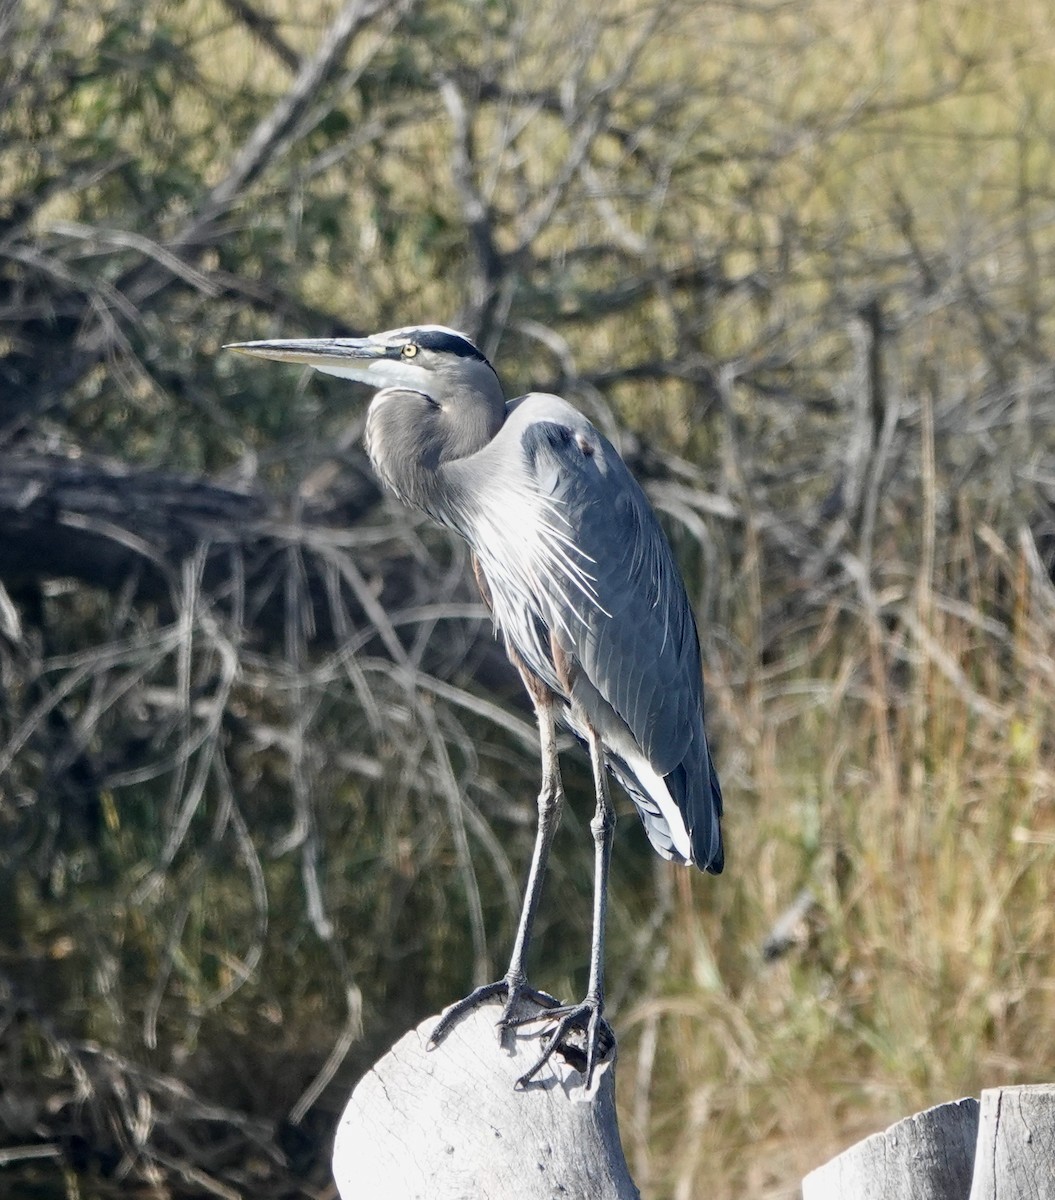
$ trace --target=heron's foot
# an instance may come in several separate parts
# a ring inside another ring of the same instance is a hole
[[[560,1003],[555,997],[531,987],[522,976],[512,975],[498,981],[479,987],[447,1010],[434,1028],[428,1040],[428,1048],[433,1049],[443,1041],[457,1022],[466,1014],[496,997],[505,996],[506,1002],[496,1023],[501,1035],[506,1029],[530,1020],[548,1017],[550,1010],[556,1010]],[[547,1011],[526,1016],[519,1011],[523,1000]]]
[[[603,1002],[600,997],[588,995],[580,1004],[555,1007],[548,1011],[517,1019],[510,1023],[519,1026],[543,1020],[556,1022],[553,1028],[546,1036],[545,1049],[533,1066],[517,1081],[517,1088],[524,1088],[549,1060],[555,1051],[559,1051],[566,1061],[585,1076],[585,1086],[589,1090],[597,1064],[608,1056],[616,1042],[614,1032],[603,1016]],[[574,1032],[582,1036],[572,1039],[567,1036]]]

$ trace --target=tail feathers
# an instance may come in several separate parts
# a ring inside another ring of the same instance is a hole
[[[720,827],[722,799],[718,778],[708,753],[706,780],[692,779],[682,763],[666,776],[659,776],[644,759],[627,760],[609,753],[609,766],[636,805],[651,844],[662,857],[683,864],[693,864],[713,874],[721,873],[724,865],[724,851]]]
[[[710,862],[705,869],[714,874],[720,874],[725,866],[724,844],[721,833],[720,821],[723,811],[723,801],[720,783],[713,762],[708,753],[708,759],[711,807],[711,818],[713,825],[713,836],[716,843],[715,849]]]
[[[706,761],[706,780],[690,774],[684,763],[675,768],[664,780],[689,831],[693,863],[701,869],[713,874],[721,873],[724,866],[724,849],[720,824],[723,804],[720,785],[714,766],[708,753]]]

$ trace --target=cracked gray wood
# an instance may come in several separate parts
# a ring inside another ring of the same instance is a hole
[[[903,1120],[853,1146],[805,1177],[802,1186],[803,1200],[1055,1200],[1055,1084],[1017,1086],[984,1090],[980,1103],[972,1098],[941,1105]]]
[[[935,1107],[897,1122],[886,1130],[862,1140],[806,1176],[802,1184],[802,1200],[966,1200],[970,1188],[978,1125],[979,1101],[969,1098]]]
[[[435,1050],[426,1049],[427,1038],[439,1017],[430,1017],[404,1036],[358,1083],[343,1113],[335,1141],[333,1171],[342,1200],[553,1200],[634,1200],[640,1196],[629,1175],[619,1138],[614,1099],[614,1054],[597,1068],[590,1093],[585,1092],[582,1075],[557,1054],[527,1089],[515,1089],[515,1080],[533,1064],[540,1050],[538,1024],[505,1033],[500,1045],[495,1025],[501,1006],[497,1001],[470,1012]]]
[[[1055,1200],[1055,1085],[1028,1085],[1015,1087],[987,1089],[982,1093],[975,1171],[968,1200]]]

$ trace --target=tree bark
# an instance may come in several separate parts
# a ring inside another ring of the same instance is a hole
[[[334,1175],[343,1200],[549,1200],[633,1200],[640,1196],[631,1179],[619,1139],[614,1098],[614,1053],[598,1067],[589,1093],[580,1073],[556,1053],[535,1082],[522,1089],[515,1088],[516,1079],[532,1066],[541,1049],[540,1035],[545,1023],[505,1032],[500,1046],[495,1025],[501,1006],[497,1001],[470,1012],[435,1050],[427,1049],[427,1037],[439,1018],[431,1016],[403,1037],[357,1085],[340,1121],[333,1158]]]

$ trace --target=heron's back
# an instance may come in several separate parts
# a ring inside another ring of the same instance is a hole
[[[510,404],[506,423],[490,444],[466,464],[465,508],[457,522],[476,553],[490,588],[496,622],[516,654],[543,683],[568,702],[566,722],[582,737],[586,721],[602,736],[611,768],[635,802],[653,846],[663,856],[714,872],[722,870],[721,794],[704,733],[701,661],[695,622],[672,551],[642,491],[611,444],[578,411],[556,396],[530,395]],[[571,667],[570,679],[554,665],[554,643]]]

